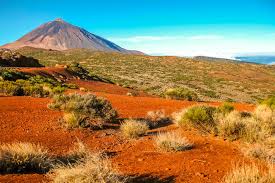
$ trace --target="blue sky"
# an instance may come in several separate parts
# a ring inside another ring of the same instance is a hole
[[[45,1],[33,0],[1,0],[0,13],[0,20],[1,24],[0,33],[0,45],[13,41],[45,22],[50,21],[59,17],[73,24],[84,28],[91,32],[106,38],[128,49],[136,49],[154,55],[173,55],[188,56],[201,55],[225,57],[231,57],[237,54],[260,54],[264,53],[275,54],[275,0],[162,0],[92,0],[88,1],[50,0]]]

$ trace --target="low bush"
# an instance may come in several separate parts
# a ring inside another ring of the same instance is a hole
[[[225,176],[223,182],[226,183],[274,183],[275,181],[275,175],[271,167],[269,170],[269,172],[264,172],[259,169],[256,165],[245,165],[239,166],[241,165],[236,165],[232,171]]]
[[[14,143],[10,144],[4,144],[0,145],[0,172],[5,173],[24,173],[29,172],[44,173],[48,171],[51,167],[52,165],[52,160],[49,155],[46,149],[43,148],[39,145],[37,145],[29,143]]]
[[[26,96],[41,97],[45,97],[50,95],[51,94],[60,94],[64,92],[66,88],[66,85],[62,86],[63,84],[55,80],[48,78],[40,76],[31,76],[33,77],[28,76],[26,80],[26,78],[22,79],[18,79],[18,77],[16,81],[11,81],[3,80],[5,81],[0,81],[0,92],[8,95],[15,96]],[[14,79],[14,76],[10,76],[13,77]]]
[[[57,166],[48,174],[49,179],[53,181],[51,182],[58,183],[74,183],[78,182],[85,183],[121,183],[126,182],[126,179],[121,176],[114,170],[109,162],[105,158],[98,154],[89,154],[89,156],[83,160],[81,160],[73,165]]]
[[[78,89],[79,88],[76,84],[70,83],[64,85],[66,86],[66,87],[70,89]]]
[[[68,71],[73,73],[82,79],[86,79],[90,78],[90,74],[88,70],[83,67],[79,64],[80,63],[75,62],[73,63],[72,63],[68,65],[67,64],[67,69]]]
[[[236,111],[232,111],[232,112],[226,115],[227,116],[222,115],[225,114],[223,112],[221,113],[223,114],[218,116],[216,120],[218,121],[217,123],[218,135],[229,140],[236,140],[242,138],[246,130],[246,125],[243,121],[240,113]]]
[[[44,90],[43,86],[39,85],[25,85],[27,86],[23,86],[24,95],[27,96],[40,97],[44,97],[49,95],[49,92],[45,90]]]
[[[275,96],[272,96],[266,99],[261,102],[262,105],[266,105],[267,106],[273,110],[275,110]]]
[[[136,120],[126,120],[121,126],[120,128],[122,132],[123,135],[127,138],[136,138],[145,134],[149,129],[149,127],[145,122]]]
[[[270,137],[272,134],[274,129],[271,128],[270,124],[264,122],[256,119],[252,117],[248,118],[243,118],[243,120],[246,125],[245,132],[242,138],[245,141],[249,143],[262,142],[266,139]]]
[[[254,113],[255,118],[263,122],[268,123],[273,123],[275,120],[275,110],[272,110],[268,105],[262,104],[264,105],[258,105],[255,110]]]
[[[235,109],[233,105],[227,102],[224,103],[217,108],[217,112],[221,113],[221,114],[225,115],[231,112]]]
[[[162,110],[158,110],[154,111],[151,111],[147,112],[146,121],[148,121],[148,124],[150,128],[155,128],[160,126],[163,125],[167,124],[171,122],[171,119],[164,114],[166,113]]]
[[[164,151],[170,152],[171,151],[182,151],[191,149],[193,146],[193,144],[189,142],[186,138],[181,136],[180,134],[173,132],[169,132],[165,133],[161,133],[156,136],[155,141],[156,147],[161,150]]]
[[[199,99],[196,93],[193,92],[185,88],[173,88],[166,90],[164,94],[165,97],[171,99],[183,100],[194,101],[198,101]]]
[[[177,120],[178,125],[183,126],[189,126],[194,127],[198,129],[203,132],[208,132],[215,133],[216,129],[216,124],[214,120],[214,116],[216,109],[216,108],[208,106],[193,106],[185,110]]]
[[[21,72],[16,71],[12,70],[0,70],[0,78],[3,80],[11,81],[15,81],[19,79],[27,79],[29,76]]]
[[[4,93],[8,95],[15,96],[22,96],[24,95],[24,91],[22,87],[22,86],[19,85],[14,82],[8,81],[0,81],[0,93]]]
[[[63,92],[67,89],[66,88],[61,86],[57,86],[53,88],[52,88],[51,92],[54,94],[60,94],[65,93]]]
[[[244,155],[254,158],[266,161],[267,163],[274,164],[275,162],[275,152],[273,148],[267,148],[266,146],[259,144],[254,144],[242,149]]]
[[[65,126],[74,127],[102,127],[105,122],[111,122],[117,119],[117,113],[112,107],[111,103],[104,99],[91,94],[80,95],[75,93],[76,94],[62,95],[58,95],[53,97],[53,102],[47,106],[50,108],[60,110],[65,112],[64,120]]]

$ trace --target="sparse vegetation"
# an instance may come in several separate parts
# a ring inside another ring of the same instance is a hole
[[[275,96],[271,96],[273,97],[270,97],[266,99],[261,102],[262,105],[266,105],[267,106],[273,110],[275,110]]]
[[[176,151],[174,152],[188,150],[192,148],[193,146],[193,144],[189,142],[186,138],[181,136],[179,133],[171,132],[165,132],[167,133],[162,133],[158,134],[155,138],[155,143],[157,148],[163,151],[171,152],[172,151]]]
[[[171,122],[171,119],[170,118],[166,116],[165,112],[162,110],[157,110],[155,111],[151,111],[147,112],[146,120],[148,121],[148,126],[149,124],[150,128],[155,128],[159,126],[167,124]]]
[[[22,173],[31,172],[44,173],[48,171],[51,167],[52,165],[52,160],[49,155],[47,150],[42,147],[39,145],[37,145],[29,143],[14,143],[10,144],[1,144],[0,147],[0,172],[7,173]]]
[[[47,106],[50,108],[64,111],[65,113],[63,120],[65,126],[69,128],[84,127],[102,127],[106,122],[110,122],[114,121],[117,117],[117,112],[113,109],[111,103],[106,100],[91,94],[80,95],[75,93],[76,94],[62,95],[58,95],[53,98],[53,102]]]
[[[173,88],[166,90],[164,94],[165,97],[171,99],[184,100],[193,101],[197,101],[199,100],[197,94],[187,89],[183,88]]]
[[[0,70],[0,80],[13,81],[15,81],[19,79],[27,79],[27,75],[22,73],[22,72],[15,71],[10,69],[3,69],[5,70]]]
[[[122,132],[123,135],[127,138],[136,138],[145,134],[149,130],[149,126],[145,122],[131,119],[129,120],[125,120],[127,121],[123,122],[120,128]]]
[[[218,121],[217,123],[218,135],[229,140],[236,140],[242,138],[244,134],[246,129],[246,125],[242,119],[240,113],[236,111],[233,111],[228,114],[225,117],[224,114],[224,110],[220,116],[219,113],[216,120]]]
[[[173,116],[175,121],[179,126],[190,126],[198,129],[204,132],[211,132],[229,140],[236,140],[241,139],[246,142],[253,143],[257,142],[261,142],[270,137],[275,133],[274,120],[275,118],[274,111],[265,105],[261,105],[256,108],[253,114],[234,111],[231,110],[234,109],[230,106],[221,105],[223,106],[217,108],[204,106],[195,106],[185,109],[179,113]]]
[[[8,95],[15,96],[26,96],[41,97],[45,97],[54,94],[60,94],[64,92],[67,88],[72,87],[74,86],[72,85],[68,85],[54,79],[38,75],[34,76],[26,74],[21,72],[10,70],[4,70],[0,72],[0,76],[2,81],[0,81],[0,93],[4,93]]]
[[[109,162],[103,157],[99,154],[89,154],[89,156],[83,160],[81,160],[73,165],[57,166],[48,174],[48,177],[55,183],[65,183],[63,182],[70,183],[80,182],[83,183],[95,183],[99,182],[114,183],[122,183],[126,181],[126,179],[121,176],[114,170]]]
[[[223,114],[224,115],[228,114],[234,110],[235,109],[233,105],[230,103],[226,102],[224,103],[217,108],[218,112]]]
[[[258,159],[265,161],[268,163],[273,164],[275,164],[275,153],[274,149],[266,147],[266,146],[259,144],[254,144],[242,149],[243,153],[247,156]]]
[[[228,174],[225,177],[223,182],[226,183],[271,183],[275,182],[275,177],[274,172],[271,167],[269,171],[270,172],[264,172],[259,169],[256,165],[236,165],[232,171]]]
[[[69,63],[71,64],[67,65],[67,70],[77,75],[78,75],[79,78],[83,79],[87,79],[91,76],[89,76],[89,71],[87,70],[78,63],[76,62],[72,62],[74,63]]]
[[[115,83],[117,83],[121,86],[129,86],[132,88],[148,92],[159,96],[165,92],[168,88],[185,88],[195,92],[199,96],[200,100],[223,101],[227,100],[239,102],[255,102],[259,99],[253,97],[256,94],[258,98],[265,98],[274,93],[274,77],[275,67],[266,65],[235,62],[224,60],[220,60],[217,62],[178,57],[155,57],[143,55],[128,55],[116,53],[95,52],[83,49],[79,50],[59,51],[50,51],[41,49],[27,48],[23,48],[18,51],[24,55],[31,56],[39,60],[43,64],[49,66],[53,66],[58,63],[61,64],[69,64],[77,60],[81,60],[81,64],[90,70],[92,74],[96,75],[101,78],[107,78]],[[244,90],[240,91],[240,82],[243,89]]]

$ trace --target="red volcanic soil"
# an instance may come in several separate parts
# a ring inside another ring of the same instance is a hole
[[[74,76],[69,72],[62,66],[58,66],[60,67],[49,67],[31,68],[22,68],[16,69],[19,71],[31,74],[38,75],[46,76],[50,76],[58,78],[71,79],[76,77]]]
[[[114,167],[120,171],[123,175],[135,176],[135,182],[163,182],[168,181],[197,183],[200,182],[210,182],[208,183],[220,182],[225,174],[229,171],[234,163],[245,160],[236,144],[232,143],[210,136],[204,136],[193,130],[180,129],[173,125],[152,130],[145,136],[135,140],[127,140],[122,137],[119,131],[119,124],[113,126],[113,128],[93,131],[87,129],[67,130],[61,127],[59,120],[62,116],[62,112],[54,111],[46,108],[51,99],[45,98],[19,97],[11,97],[1,96],[0,101],[0,143],[17,142],[15,141],[38,143],[47,148],[54,155],[65,154],[70,150],[78,139],[87,145],[87,147],[93,151],[104,151],[112,155],[110,158]],[[92,91],[97,95],[107,98],[118,112],[120,117],[124,118],[137,117],[144,117],[148,111],[162,109],[168,114],[175,112],[183,108],[196,104],[207,104],[216,106],[220,104],[216,102],[204,103],[170,100],[147,96],[141,92],[138,97],[125,96],[129,90],[118,86],[104,83],[83,81],[74,80],[73,82]],[[177,131],[194,143],[194,148],[188,151],[173,153],[166,153],[160,152],[155,148],[153,139],[155,134],[160,131]],[[41,174],[10,174],[0,175],[0,182],[48,182],[46,176]],[[238,110],[245,110],[249,111],[253,110],[254,106],[246,104],[234,104]],[[49,68],[47,72],[53,71]],[[31,72],[35,72],[32,68]]]
[[[138,95],[139,96],[151,96],[143,92],[134,90],[133,89],[125,88],[122,87],[114,84],[107,83],[96,81],[87,81],[72,79],[67,82],[72,83],[77,85],[80,87],[82,87],[92,92],[97,92],[110,94],[127,95],[127,93],[134,93]]]
[[[84,142],[92,150],[97,151],[102,150],[114,154],[111,160],[114,166],[122,173],[126,175],[136,176],[136,182],[164,180],[168,181],[173,180],[177,182],[219,182],[222,178],[230,169],[233,162],[237,162],[243,158],[236,145],[213,137],[205,137],[200,135],[194,131],[183,130],[173,125],[154,130],[146,136],[136,140],[127,140],[121,137],[118,129],[109,129],[96,131],[82,130],[66,130],[61,127],[58,121],[62,114],[61,112],[52,111],[47,108],[47,104],[51,100],[46,98],[18,97],[0,97],[0,134],[0,142],[4,143],[18,141],[38,143],[49,149],[52,154],[63,154],[67,152],[73,147],[73,143],[78,139]],[[121,117],[144,117],[148,110],[163,109],[169,113],[176,111],[184,107],[194,104],[193,102],[177,101],[146,97],[132,97],[114,94],[96,93],[109,99],[118,111]],[[195,145],[194,149],[188,151],[176,153],[163,153],[159,152],[155,149],[153,140],[155,132],[160,130],[167,131],[173,130],[178,131],[192,141]],[[12,175],[0,175],[0,182],[41,182],[47,180],[44,175],[34,174]]]

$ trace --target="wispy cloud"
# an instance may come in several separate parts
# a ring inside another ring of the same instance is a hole
[[[140,42],[155,41],[172,40],[176,39],[180,37],[182,38],[182,36],[134,36],[130,37],[116,38],[109,38],[114,41],[131,42],[137,43]]]
[[[169,41],[178,40],[176,41],[183,40],[217,40],[222,39],[225,37],[218,35],[198,35],[188,36],[181,35],[177,36],[140,36],[124,37],[120,37],[108,38],[113,41],[126,42],[138,43],[143,42],[147,42],[164,41]]]
[[[217,40],[224,39],[224,37],[220,35],[194,35],[196,36],[191,36],[187,38],[190,40]]]

